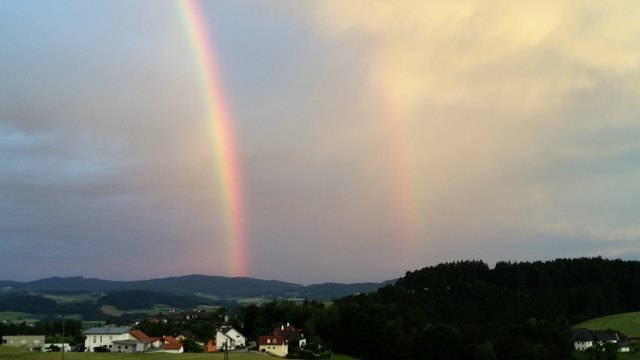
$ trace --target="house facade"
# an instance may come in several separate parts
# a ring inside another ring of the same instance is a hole
[[[275,356],[281,357],[285,357],[288,353],[288,346],[286,341],[283,336],[279,335],[268,335],[264,336],[260,336],[259,341],[259,351]]]
[[[109,351],[113,351],[113,341],[122,341],[129,340],[130,334],[129,336],[130,327],[94,327],[85,331],[85,349],[90,352],[94,352],[97,347],[109,349]],[[122,351],[125,348],[121,348]]]
[[[233,350],[245,347],[247,340],[245,336],[241,334],[238,330],[229,325],[224,325],[217,329],[216,336],[216,347],[218,351]]]
[[[12,346],[17,347],[23,347],[31,349],[40,349],[44,346],[45,342],[45,335],[2,335],[2,345]]]
[[[94,353],[97,347],[112,352],[135,353],[154,352],[182,353],[183,349],[182,344],[176,339],[170,336],[160,338],[150,337],[143,331],[126,327],[96,327],[85,331],[86,338],[85,341],[85,348]]]

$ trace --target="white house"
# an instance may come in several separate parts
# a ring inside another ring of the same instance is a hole
[[[574,349],[580,351],[584,351],[590,348],[594,345],[594,338],[593,334],[590,330],[584,329],[573,329],[574,343]]]
[[[247,341],[246,337],[230,325],[223,325],[217,330],[216,335],[216,343],[218,351],[225,351],[225,349],[232,350],[245,347]]]
[[[112,351],[114,341],[124,341],[130,339],[129,331],[131,327],[94,327],[83,332],[86,336],[85,343],[85,348],[90,352],[94,352],[94,348],[99,347],[103,347]]]
[[[619,352],[630,352],[630,343],[625,334],[619,331],[609,330],[592,330],[580,328],[575,329],[573,329],[574,345],[575,350],[583,351],[596,346],[601,347],[608,343],[617,345]]]

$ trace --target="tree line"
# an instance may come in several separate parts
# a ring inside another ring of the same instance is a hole
[[[463,261],[442,264],[407,273],[393,285],[386,286],[373,293],[352,295],[336,300],[331,305],[309,302],[299,306],[284,302],[242,308],[244,329],[252,335],[258,335],[283,322],[291,322],[304,328],[306,335],[337,351],[365,359],[486,359],[507,360],[538,359],[571,359],[573,355],[573,343],[570,326],[590,318],[621,312],[636,311],[640,306],[640,287],[633,285],[640,277],[640,262],[598,258],[562,259],[543,262],[499,262],[492,268],[482,261]]]

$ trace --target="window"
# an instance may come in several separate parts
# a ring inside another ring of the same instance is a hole
[[[35,346],[39,346],[40,344],[40,340],[38,339],[34,339],[33,344]]]
[[[93,339],[93,343],[96,343],[96,337],[94,334]]]
[[[26,345],[26,341],[27,340],[23,339],[21,340],[20,341],[21,346],[22,345]]]

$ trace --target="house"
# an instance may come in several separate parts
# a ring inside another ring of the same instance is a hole
[[[574,344],[574,349],[580,351],[584,351],[590,348],[594,345],[594,340],[593,331],[586,329],[579,328],[573,330]]]
[[[113,347],[113,341],[122,341],[129,340],[130,334],[129,336],[130,327],[120,327],[111,326],[107,327],[94,327],[89,329],[84,332],[85,336],[85,347],[89,352],[93,352],[99,347],[111,350]],[[129,344],[121,344],[121,346],[129,346]]]
[[[4,345],[18,347],[25,347],[31,349],[40,349],[44,346],[45,342],[45,335],[3,335],[1,344]]]
[[[161,341],[160,348],[162,352],[169,353],[183,353],[184,351],[182,344],[176,339],[174,337],[170,336],[166,336],[161,339]]]
[[[121,340],[114,340],[109,347],[112,352],[141,353],[161,349],[162,341],[158,338],[150,337],[142,331],[137,329],[128,330],[128,335],[127,339]]]
[[[618,351],[623,352],[630,352],[630,342],[624,333],[610,329],[608,330],[592,330],[580,328],[573,329],[574,347],[577,350],[583,351],[595,346],[603,346],[606,344],[616,344],[618,347]]]
[[[247,341],[246,337],[230,325],[224,325],[217,329],[215,341],[216,345],[218,351],[233,350],[245,347]]]
[[[272,331],[272,335],[278,335],[283,336],[287,343],[290,348],[304,348],[306,345],[306,340],[303,333],[302,329],[296,328],[288,323],[285,325],[281,325],[281,327],[277,328]]]
[[[286,357],[288,353],[288,345],[284,337],[280,335],[267,335],[265,336],[260,336],[258,344],[259,344],[259,351],[267,353],[271,355],[282,357]]]
[[[159,338],[149,336],[141,330],[135,329],[128,327],[96,327],[85,331],[86,338],[85,341],[85,346],[90,352],[101,351],[119,352],[128,353],[161,352],[179,353],[183,352],[182,344],[176,339],[170,336]]]

